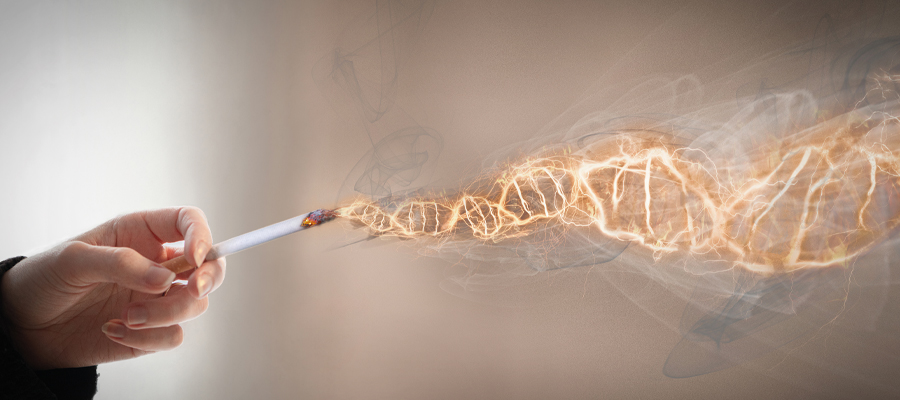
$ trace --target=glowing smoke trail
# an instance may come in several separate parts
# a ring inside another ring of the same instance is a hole
[[[343,216],[364,227],[374,237],[406,238],[420,253],[444,257],[470,270],[455,282],[466,291],[508,285],[513,278],[572,267],[601,265],[608,270],[649,279],[688,302],[678,327],[684,339],[671,351],[662,372],[671,377],[696,376],[751,360],[823,327],[842,313],[850,298],[849,277],[860,264],[887,277],[890,255],[883,250],[892,243],[900,216],[898,198],[898,117],[898,38],[894,37],[856,43],[857,33],[828,26],[812,40],[785,51],[783,55],[721,77],[722,82],[753,80],[726,98],[707,99],[711,90],[694,77],[656,78],[597,88],[598,97],[620,98],[610,103],[584,100],[540,136],[503,152],[473,180],[450,192],[419,190],[443,145],[438,133],[409,121],[387,128],[398,107],[373,113],[369,94],[381,95],[378,104],[393,105],[392,90],[362,90],[357,77],[362,53],[323,59],[321,77],[326,94],[347,93],[364,117],[373,148],[352,171],[345,186],[364,196],[340,210]],[[776,85],[762,84],[755,79],[799,59],[808,68]],[[650,315],[654,313],[618,273],[603,276]],[[370,82],[396,83],[396,69],[382,62]],[[376,60],[396,60],[382,47]],[[859,26],[876,26],[879,15]],[[871,260],[884,255],[883,265]],[[378,41],[365,41],[372,50]]]
[[[503,248],[527,258],[565,266],[591,265],[617,259],[630,244],[632,256],[622,266],[654,277],[673,289],[682,280],[666,270],[678,270],[706,281],[694,291],[681,324],[686,337],[671,354],[664,370],[668,376],[686,377],[715,371],[759,356],[820,327],[841,310],[819,305],[841,306],[846,300],[844,271],[875,246],[891,238],[900,220],[900,157],[900,124],[896,118],[897,100],[858,109],[813,123],[811,127],[790,132],[764,131],[753,136],[753,147],[741,153],[734,143],[705,140],[701,133],[688,142],[689,133],[675,123],[629,125],[581,135],[515,162],[453,194],[394,197],[378,201],[360,200],[340,210],[342,215],[367,228],[372,235],[412,239],[436,252],[460,253],[475,260],[500,261]],[[782,95],[774,103],[791,103],[794,95]],[[588,252],[589,256],[568,258],[570,253]],[[649,264],[640,260],[640,253],[648,253]],[[732,132],[713,131],[715,135],[732,136]]]
[[[614,239],[635,243],[652,251],[657,260],[665,253],[679,252],[731,264],[764,274],[838,265],[852,259],[881,241],[900,221],[896,202],[900,173],[900,159],[893,153],[898,150],[898,123],[892,118],[862,120],[856,111],[790,137],[760,143],[746,166],[711,159],[703,149],[667,143],[658,132],[661,127],[622,130],[571,153],[540,155],[509,166],[485,189],[470,189],[442,198],[409,198],[384,207],[373,201],[359,201],[341,210],[342,215],[367,226],[374,235],[443,240],[475,239],[493,243],[527,235],[545,223],[594,228]]]
[[[616,261],[619,269],[642,273],[675,292],[692,291],[680,327],[685,339],[671,352],[663,372],[675,378],[712,372],[761,356],[824,325],[841,313],[847,300],[847,275],[859,259],[892,237],[900,219],[898,196],[900,133],[898,114],[897,75],[882,67],[866,77],[865,89],[849,102],[839,96],[817,96],[802,90],[748,100],[721,123],[703,122],[703,115],[726,115],[717,104],[680,115],[653,113],[614,114],[590,113],[560,135],[539,139],[510,161],[500,163],[456,191],[387,196],[377,200],[361,199],[341,210],[342,215],[367,228],[373,236],[413,239],[429,255],[459,255],[473,262],[495,268],[522,262],[538,271]],[[433,137],[423,130],[388,138],[373,151],[383,153],[374,167],[386,163],[382,170],[417,175]],[[493,277],[482,272],[461,278],[461,285],[504,285],[511,275],[503,272]],[[695,81],[687,78],[672,81],[652,80],[645,84],[663,92]],[[693,282],[678,272],[700,279]],[[378,174],[382,182],[392,174]]]

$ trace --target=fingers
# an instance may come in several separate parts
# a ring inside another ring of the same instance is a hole
[[[166,296],[150,300],[135,302],[129,305],[123,312],[122,319],[114,319],[104,324],[101,329],[108,338],[113,341],[129,347],[145,351],[160,351],[172,349],[179,346],[183,341],[183,331],[179,324],[197,317],[207,310],[209,302],[208,298],[197,299],[188,293],[188,289],[182,286],[174,286]]]
[[[198,299],[207,296],[218,288],[223,282],[225,278],[226,264],[226,260],[224,257],[216,260],[204,262],[200,268],[187,271],[177,274],[176,279],[180,279],[189,280],[188,285],[188,290],[191,295]],[[167,259],[178,257],[183,253],[182,248],[175,249],[167,247]]]
[[[164,327],[181,323],[196,318],[207,310],[209,302],[208,298],[197,299],[191,296],[183,286],[175,285],[166,296],[144,301],[140,301],[129,304],[123,311],[121,317],[128,329],[136,330]]]
[[[220,259],[204,262],[190,277],[188,281],[187,289],[193,297],[199,299],[204,298],[221,285],[225,278],[226,266],[225,257]]]
[[[103,282],[116,283],[133,290],[148,293],[162,293],[169,287],[175,278],[175,274],[142,256],[133,249],[121,247],[92,246],[81,242],[68,242],[61,247],[57,254],[58,262],[52,264],[57,272],[67,283],[79,286],[83,286]]]
[[[101,329],[106,336],[111,340],[122,345],[149,352],[170,350],[179,346],[183,341],[184,336],[182,328],[178,325],[150,329],[134,330],[127,327],[122,320],[111,320],[103,325]]]
[[[185,255],[190,265],[197,267],[202,264],[213,242],[206,218],[202,211],[195,207],[186,206],[182,207],[170,208],[141,212],[140,214],[153,234],[165,242],[185,241]]]

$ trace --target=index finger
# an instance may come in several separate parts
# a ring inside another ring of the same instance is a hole
[[[212,244],[212,236],[205,215],[198,207],[184,206],[140,212],[141,216],[151,231],[156,237],[165,242],[185,241],[184,253],[189,264],[197,268],[202,264]]]

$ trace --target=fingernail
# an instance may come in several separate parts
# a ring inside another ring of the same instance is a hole
[[[203,263],[207,253],[210,249],[210,245],[205,242],[200,242],[197,247],[194,253],[194,258],[197,266],[199,267]]]
[[[102,332],[108,336],[112,338],[122,339],[125,335],[126,331],[126,327],[118,323],[112,322],[108,322],[101,326]]]
[[[133,326],[138,325],[145,323],[148,319],[148,313],[146,308],[142,306],[135,306],[130,308],[127,312],[127,318],[128,324]]]
[[[212,288],[212,280],[205,274],[201,274],[197,279],[198,292],[201,298],[209,294]]]
[[[145,278],[148,285],[153,286],[161,286],[168,285],[175,278],[175,274],[171,271],[161,266],[156,265],[149,268],[146,274]]]

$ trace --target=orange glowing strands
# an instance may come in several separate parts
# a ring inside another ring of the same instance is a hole
[[[492,242],[530,235],[542,222],[593,228],[614,239],[636,243],[652,252],[655,257],[678,252],[712,260],[720,260],[764,274],[844,264],[881,241],[900,224],[900,208],[897,201],[900,184],[900,159],[892,152],[900,149],[900,131],[895,123],[882,124],[878,141],[866,129],[844,121],[817,130],[766,143],[748,151],[746,160],[713,159],[702,149],[672,146],[649,131],[632,130],[609,140],[595,142],[578,151],[540,157],[509,166],[486,190],[464,190],[452,198],[412,198],[386,208],[373,202],[359,201],[340,210],[341,214],[369,228],[373,234],[406,238],[429,237],[447,241],[468,238]]]

